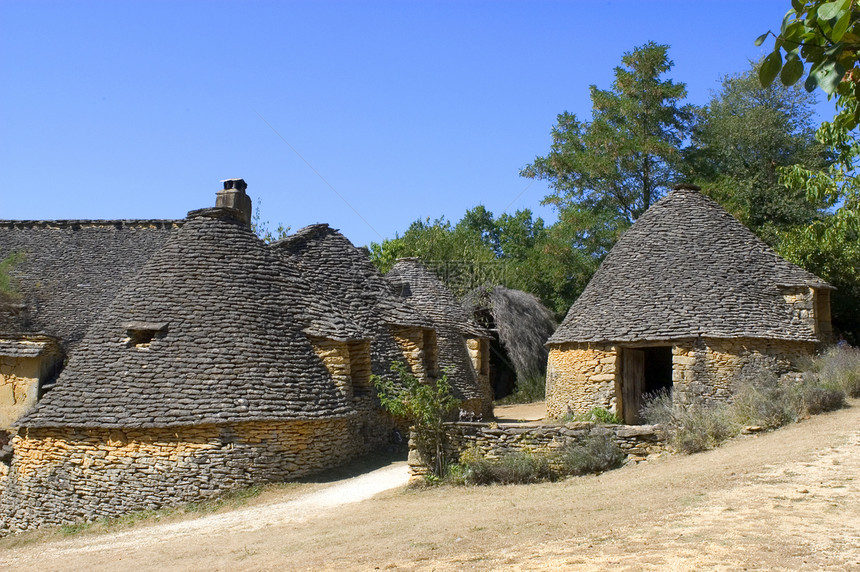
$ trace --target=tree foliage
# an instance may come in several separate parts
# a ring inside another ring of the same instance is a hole
[[[650,42],[623,55],[622,66],[615,68],[615,79],[610,89],[603,90],[591,85],[592,117],[590,122],[581,121],[573,114],[565,112],[558,116],[558,122],[552,131],[552,144],[548,155],[539,157],[520,171],[522,176],[548,181],[553,191],[544,202],[556,206],[568,229],[576,232],[574,240],[600,258],[623,230],[638,218],[675,181],[681,156],[680,150],[689,128],[691,109],[680,104],[686,96],[686,86],[663,77],[674,65],[667,55],[668,47]]]
[[[791,87],[774,84],[763,88],[758,79],[759,63],[744,73],[724,77],[719,90],[706,106],[697,110],[697,120],[692,132],[692,144],[684,153],[691,178],[717,201],[771,245],[777,243],[777,230],[808,223],[821,217],[824,201],[809,201],[803,189],[786,189],[780,181],[780,168],[797,165],[810,169],[823,169],[830,163],[830,154],[825,146],[815,140],[813,123],[815,96],[796,86]]]

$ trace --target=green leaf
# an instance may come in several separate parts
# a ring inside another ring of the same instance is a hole
[[[780,51],[774,51],[765,58],[761,66],[759,73],[759,78],[763,87],[767,87],[771,85],[782,67],[782,57]]]
[[[807,78],[805,82],[804,87],[807,92],[812,92],[817,88],[818,84],[818,79],[816,74],[810,73]]]
[[[783,85],[789,86],[793,85],[802,77],[804,69],[803,64],[797,57],[789,57],[786,61],[784,66],[780,74],[780,79]]]
[[[758,37],[755,41],[755,46],[761,46],[764,41],[767,37],[769,33],[770,32],[766,32]]]
[[[791,0],[792,8],[794,11],[799,13],[804,9],[804,5],[802,1],[800,0]]]
[[[851,11],[845,11],[834,26],[831,35],[832,39],[836,42],[841,41],[850,24],[851,20]]]
[[[840,2],[835,1],[822,4],[818,9],[817,13],[819,18],[826,20],[829,20],[837,18],[842,8],[841,7]]]

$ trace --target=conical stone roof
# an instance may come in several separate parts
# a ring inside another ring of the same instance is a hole
[[[782,286],[831,287],[819,278],[781,258],[742,224],[709,198],[690,188],[681,188],[671,192],[651,207],[617,242],[548,343],[617,341],[626,342],[669,340],[701,336],[721,338],[761,338],[808,341],[818,341],[811,328],[792,320],[793,310],[783,297]]]
[[[56,385],[18,425],[26,427],[72,426],[85,427],[155,427],[264,420],[314,419],[352,414],[352,408],[335,387],[326,368],[314,352],[302,329],[346,339],[358,335],[356,328],[344,322],[330,309],[318,308],[306,313],[313,304],[308,288],[293,270],[238,220],[239,212],[224,207],[190,212],[186,220],[96,320],[58,380]],[[154,333],[151,342],[135,345],[134,330]]]
[[[343,234],[325,224],[316,224],[301,229],[294,234],[271,245],[273,249],[290,264],[298,268],[319,298],[325,300],[367,332],[371,340],[372,372],[377,375],[389,375],[392,361],[403,361],[403,354],[389,330],[389,326],[433,328],[432,321],[398,297],[388,282],[372,263],[367,254],[353,245]]]

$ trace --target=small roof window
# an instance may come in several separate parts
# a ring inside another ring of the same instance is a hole
[[[149,322],[135,321],[122,324],[128,336],[123,340],[127,347],[133,347],[143,349],[149,348],[152,341],[157,338],[163,337],[167,330],[168,322]]]

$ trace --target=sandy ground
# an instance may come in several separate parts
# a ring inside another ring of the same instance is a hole
[[[357,503],[316,506],[304,496],[291,502],[309,502],[300,518],[291,516],[290,507],[253,507],[188,523],[178,529],[153,524],[117,534],[89,535],[9,547],[0,542],[0,568],[22,570],[522,570],[859,570],[860,558],[860,402],[855,400],[850,408],[816,417],[770,434],[743,438],[710,452],[689,456],[673,456],[599,475],[531,486],[408,489],[396,488]]]
[[[542,420],[546,414],[545,402],[541,401],[536,403],[494,406],[494,414],[497,422],[505,423],[530,422],[534,422]]]

